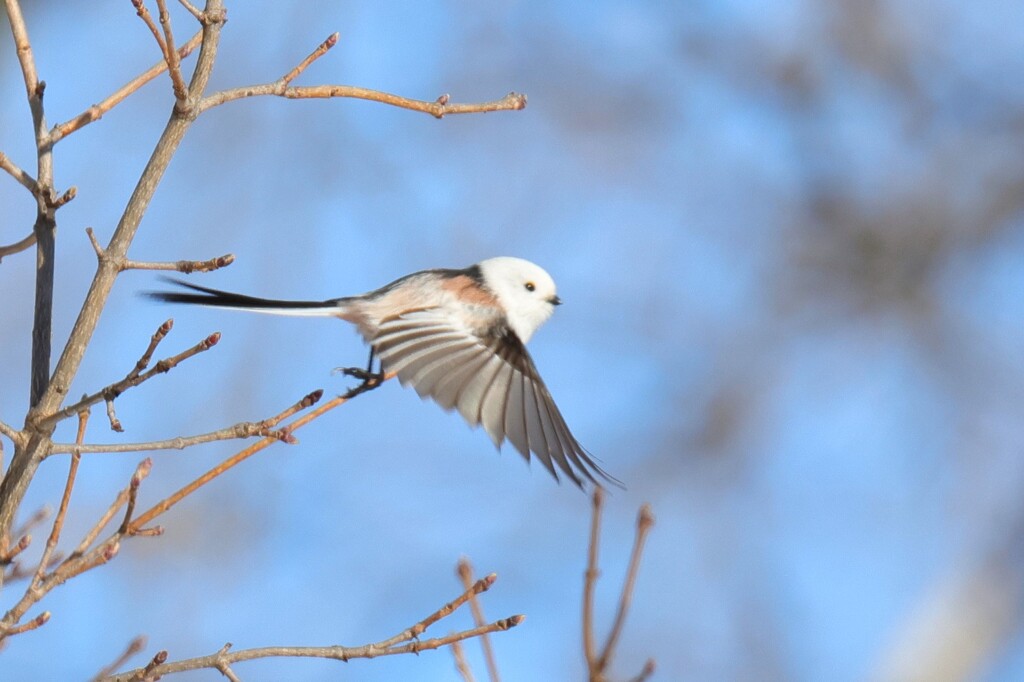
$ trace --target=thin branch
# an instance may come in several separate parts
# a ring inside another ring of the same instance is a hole
[[[247,97],[273,95],[292,99],[327,98],[353,98],[378,102],[401,108],[427,113],[439,119],[451,114],[480,113],[524,109],[527,103],[526,95],[512,92],[499,100],[480,103],[449,103],[449,95],[442,95],[434,101],[417,100],[361,87],[344,85],[290,86],[283,86],[278,82],[232,89],[212,94],[202,99],[198,105],[200,113],[227,102]]]
[[[164,58],[165,64],[168,60],[167,57],[167,46],[148,9],[145,5],[143,0],[131,0],[132,4],[135,8],[137,14],[144,22],[156,41]]]
[[[81,400],[50,415],[41,418],[37,422],[39,426],[50,426],[66,418],[103,400],[112,401],[128,389],[139,385],[156,375],[168,372],[181,362],[208,350],[218,343],[220,339],[220,332],[215,332],[198,343],[176,355],[161,360],[150,370],[141,374],[133,370],[123,379],[107,386],[93,394],[85,396]]]
[[[154,262],[126,260],[121,264],[121,271],[132,269],[143,270],[175,271],[187,274],[195,272],[210,272],[227,266],[234,262],[235,258],[233,254],[226,254],[221,256],[202,261],[196,261],[182,260],[170,262]]]
[[[36,244],[36,235],[34,231],[27,236],[15,243],[5,246],[0,245],[0,262],[5,257],[26,250]]]
[[[18,57],[21,67],[27,95],[30,99],[36,94],[39,83],[27,29],[18,0],[6,0],[6,12],[10,23]]]
[[[486,664],[491,682],[500,682],[500,677],[497,667],[496,661],[489,637],[485,635],[480,638],[481,644],[484,654]],[[469,589],[473,583],[473,569],[469,560],[464,557],[457,563],[457,572],[465,587]],[[482,608],[474,593],[470,598],[470,605],[475,624],[479,626],[486,623]]]
[[[475,679],[469,666],[466,660],[464,650],[460,641],[452,642],[451,648],[456,668],[464,682],[475,682]]]
[[[166,59],[161,59],[149,69],[126,84],[98,104],[94,104],[84,111],[71,119],[53,127],[49,134],[49,144],[54,144],[70,134],[99,119],[119,103],[167,70],[168,66]],[[201,42],[203,33],[199,30],[188,42],[178,49],[177,53],[180,59],[187,57]]]
[[[74,451],[72,455],[65,487],[52,528],[41,557],[30,589],[37,589],[43,578],[60,538],[81,458],[80,452]],[[90,413],[86,410],[79,413],[79,420],[76,438],[76,444],[80,446],[84,439],[85,432]]]
[[[188,89],[182,76],[180,62],[175,45],[171,20],[166,4],[166,0],[156,0],[159,12],[159,19],[163,32],[165,40],[164,54],[169,66],[168,70],[172,83],[174,93],[178,102],[184,102],[188,95]]]
[[[312,52],[301,62],[281,78],[278,82],[285,86],[289,85],[293,80],[310,66],[315,60],[319,58],[336,45],[339,37],[339,33],[335,32],[326,39]]]
[[[126,682],[130,680],[153,679],[164,675],[191,670],[212,669],[223,671],[232,664],[243,661],[274,657],[312,657],[346,661],[356,658],[369,658],[425,651],[451,645],[457,642],[495,632],[507,630],[525,621],[525,616],[517,615],[470,629],[427,640],[417,640],[418,636],[429,626],[450,614],[473,595],[488,588],[494,583],[496,576],[492,574],[473,585],[461,595],[414,625],[391,637],[380,642],[354,647],[335,646],[319,647],[266,647],[230,652],[230,645],[226,645],[214,654],[170,663],[161,663],[107,677],[102,682]]]
[[[186,0],[179,0],[179,2],[195,19],[201,23],[205,23],[205,16],[201,11]]]
[[[23,624],[9,628],[4,634],[4,636],[11,636],[37,629],[48,622],[51,616],[50,611],[44,611],[31,620]]]
[[[593,626],[594,612],[594,595],[597,581],[600,575],[598,563],[601,520],[604,492],[602,488],[596,487],[592,496],[592,509],[590,533],[588,546],[587,565],[584,576],[583,608],[582,619],[584,654],[591,680],[599,669],[599,662]]]
[[[4,153],[0,152],[0,168],[9,174],[27,189],[34,195],[38,192],[38,186],[35,179],[12,161]]]
[[[0,421],[0,435],[3,435],[7,437],[17,444],[22,440],[22,432],[2,421]]]
[[[655,522],[650,505],[644,504],[640,509],[637,520],[636,534],[627,572],[613,624],[599,659],[599,666],[602,671],[607,669],[614,653],[632,600],[632,595],[639,569],[639,564],[647,537]]]
[[[225,460],[201,476],[150,508],[133,522],[131,530],[135,531],[158,516],[164,513],[187,496],[248,458],[281,439],[266,437]],[[344,404],[357,395],[380,385],[381,379],[372,379],[340,396],[336,397],[314,410],[308,412],[286,426],[283,430],[288,435],[331,410]],[[316,392],[304,398],[287,411],[292,414],[313,404]],[[391,378],[387,375],[384,380]]]
[[[92,682],[96,681],[113,674],[129,659],[140,652],[145,648],[147,642],[146,637],[140,635],[132,639],[123,653],[118,656],[113,662],[103,668],[92,678]]]
[[[165,440],[134,443],[100,444],[87,444],[79,447],[74,444],[56,443],[52,446],[49,455],[64,454],[77,450],[84,454],[139,452],[161,450],[182,450],[196,445],[226,440],[243,439],[258,436],[275,439],[291,444],[297,442],[288,429],[273,429],[275,425],[292,414],[293,406],[284,414],[256,422],[240,422],[234,425],[211,432],[192,436],[181,436]],[[313,403],[318,402],[322,394],[322,390],[316,390],[307,397]]]
[[[656,669],[655,661],[652,659],[648,659],[645,663],[639,674],[629,680],[629,682],[645,682],[652,676]]]

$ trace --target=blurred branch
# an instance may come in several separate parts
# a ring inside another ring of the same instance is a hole
[[[594,594],[597,580],[600,575],[598,563],[600,531],[604,494],[602,489],[596,488],[592,497],[592,516],[588,549],[587,567],[585,572],[583,602],[583,643],[589,682],[604,682],[608,680],[607,671],[616,648],[630,606],[641,559],[647,536],[655,521],[650,506],[645,503],[640,509],[637,520],[636,534],[623,587],[621,592],[617,611],[607,639],[599,654],[595,642],[593,621],[594,611]],[[654,659],[649,659],[635,679],[642,681],[654,673]]]
[[[456,669],[464,682],[475,682],[475,679],[471,671],[465,658],[464,650],[460,642],[456,641],[451,644],[451,649],[453,656]]]
[[[126,682],[130,680],[151,679],[174,673],[202,669],[217,669],[223,671],[232,664],[243,661],[274,657],[312,657],[346,661],[357,658],[368,658],[425,651],[447,646],[460,641],[494,632],[507,630],[523,622],[525,616],[517,615],[470,629],[440,637],[421,641],[417,638],[436,622],[448,616],[474,595],[487,590],[496,580],[496,574],[491,574],[472,585],[458,597],[415,624],[390,638],[376,643],[353,647],[334,646],[320,647],[266,647],[230,652],[230,644],[224,646],[216,654],[169,663],[161,663],[103,678],[103,682]],[[166,651],[157,654],[166,660]]]
[[[68,121],[58,124],[51,129],[48,138],[49,144],[53,145],[68,135],[99,119],[119,103],[167,70],[168,66],[166,59],[161,59],[149,69],[126,84],[98,104],[93,105]],[[186,57],[200,44],[203,34],[200,30],[176,52],[180,59]]]
[[[480,640],[491,682],[501,682],[493,650],[488,636],[482,635]],[[457,564],[457,572],[465,588],[469,589],[473,582],[473,567],[467,558],[463,557]],[[473,594],[470,598],[470,605],[475,624],[479,626],[487,623],[478,599]]]
[[[96,681],[113,674],[129,659],[140,652],[145,648],[147,641],[145,637],[140,635],[131,640],[123,653],[118,656],[115,660],[102,669],[92,678],[92,682]]]

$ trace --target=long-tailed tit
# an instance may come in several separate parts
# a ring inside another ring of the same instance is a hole
[[[571,433],[540,376],[524,345],[560,304],[554,281],[544,269],[524,259],[497,256],[464,269],[433,269],[410,274],[380,288],[361,295],[320,301],[271,300],[231,293],[174,280],[177,284],[201,293],[153,292],[148,295],[165,302],[185,303],[292,316],[332,316],[353,323],[371,348],[371,369],[374,353],[380,360],[382,372],[397,375],[402,385],[411,385],[422,398],[432,398],[446,410],[457,409],[470,425],[482,425],[497,448],[507,439],[529,461],[531,451],[557,480],[556,466],[581,488],[585,479],[600,487],[604,481],[622,485],[599,467]]]

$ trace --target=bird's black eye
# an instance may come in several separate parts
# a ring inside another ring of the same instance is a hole
[[[535,284],[532,282],[526,282],[525,285],[524,285],[527,291],[531,292],[535,291]]]

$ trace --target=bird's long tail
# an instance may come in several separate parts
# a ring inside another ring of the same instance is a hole
[[[165,302],[190,304],[289,316],[342,316],[348,308],[348,299],[335,299],[320,301],[302,301],[267,299],[218,290],[189,283],[174,278],[163,278],[169,282],[199,293],[163,291],[151,291],[144,294],[150,298]]]

